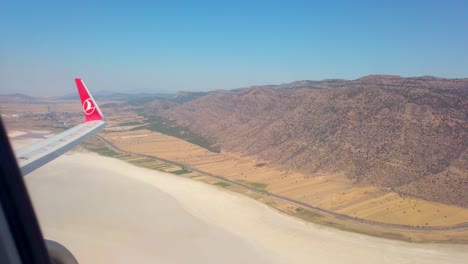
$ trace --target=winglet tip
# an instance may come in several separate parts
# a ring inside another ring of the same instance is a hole
[[[93,121],[98,120],[104,120],[104,117],[101,112],[99,108],[89,92],[84,84],[80,78],[75,78],[75,82],[77,86],[78,92],[79,93],[83,109],[84,115],[85,113],[85,122]]]

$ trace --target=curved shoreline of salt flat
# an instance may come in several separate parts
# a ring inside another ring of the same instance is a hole
[[[92,153],[73,153],[59,158],[26,177],[27,183],[45,235],[66,244],[82,263],[126,263],[130,262],[151,263],[157,262],[170,263],[240,263],[355,263],[463,263],[468,257],[468,245],[418,244],[389,240],[352,233],[304,222],[280,213],[247,197],[206,184],[170,174],[138,167],[116,159],[103,157]]]

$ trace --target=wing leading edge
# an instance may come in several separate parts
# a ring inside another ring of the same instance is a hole
[[[75,80],[83,108],[85,119],[82,123],[59,134],[53,136],[47,139],[17,151],[16,155],[19,165],[21,171],[24,176],[60,156],[72,148],[78,145],[105,127],[106,123],[102,113],[84,84],[81,79],[75,79]]]

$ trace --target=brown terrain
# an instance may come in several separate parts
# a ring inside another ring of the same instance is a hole
[[[116,157],[137,165],[178,174],[248,195],[283,212],[310,221],[371,234],[415,241],[467,241],[467,228],[450,228],[466,226],[468,217],[468,165],[467,143],[468,79],[440,79],[432,77],[404,78],[393,76],[369,76],[354,81],[328,80],[318,82],[304,81],[275,86],[260,86],[235,90],[204,93],[183,92],[171,99],[148,98],[122,101],[98,99],[101,109],[106,115],[109,125],[100,135],[104,141],[94,140],[92,149],[101,154]],[[16,130],[41,128],[56,131],[81,122],[80,103],[61,100],[37,100],[21,97],[17,100],[2,103],[2,114],[10,129]],[[333,212],[324,214],[303,204]],[[384,224],[370,226],[358,219]],[[332,214],[346,215],[356,220],[350,221]],[[256,191],[239,188],[238,184],[253,187]],[[273,198],[270,194],[278,195],[286,199]],[[408,226],[406,230],[391,225]],[[175,163],[160,161],[158,157]]]
[[[367,184],[404,195],[442,203],[468,207],[468,122],[468,79],[443,79],[431,77],[403,78],[396,76],[368,76],[354,81],[328,80],[318,82],[304,81],[278,86],[262,86],[230,91],[218,91],[181,103],[154,101],[148,103],[139,110],[147,117],[159,116],[208,138],[224,151],[232,151],[254,156],[273,164],[309,175],[321,172],[342,173],[355,182]]]

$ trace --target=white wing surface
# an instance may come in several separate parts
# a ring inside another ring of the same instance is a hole
[[[104,118],[99,108],[84,84],[81,79],[75,79],[75,80],[85,115],[85,120],[80,124],[61,133],[42,141],[24,148],[17,151],[16,155],[19,165],[21,171],[24,176],[58,157],[74,147],[78,145],[105,127],[106,123]]]

